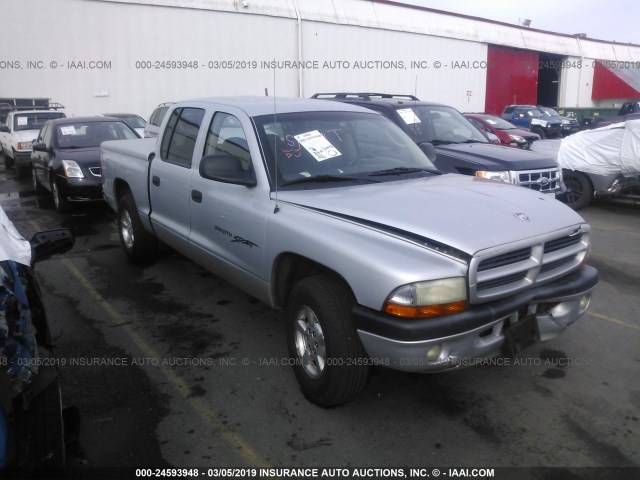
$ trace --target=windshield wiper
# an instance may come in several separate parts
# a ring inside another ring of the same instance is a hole
[[[440,145],[442,145],[454,144],[457,143],[449,140],[438,139],[434,139],[429,143],[431,143],[435,146]]]
[[[461,143],[469,144],[478,143],[488,143],[481,140],[472,139],[468,139]]]
[[[399,175],[415,173],[424,172],[438,174],[442,173],[438,170],[416,167],[396,167],[394,168],[386,169],[373,172],[368,175],[371,176],[376,176]]]
[[[318,175],[316,176],[304,177],[302,178],[286,181],[281,184],[281,186],[285,186],[304,183],[323,182],[346,181],[363,181],[371,183],[372,182],[378,182],[367,178],[338,175]]]

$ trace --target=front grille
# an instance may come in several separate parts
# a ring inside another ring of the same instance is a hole
[[[560,190],[560,170],[556,168],[556,169],[537,170],[529,171],[522,171],[518,172],[518,185],[537,191],[544,193],[552,193]]]
[[[544,252],[545,254],[553,252],[576,244],[580,242],[582,238],[578,235],[573,236],[569,236],[550,241],[545,243]]]
[[[479,272],[488,270],[515,263],[529,258],[531,254],[531,248],[525,248],[520,250],[512,252],[499,256],[484,260],[479,264],[478,269]]]
[[[493,249],[485,253],[476,254],[470,262],[469,277],[470,302],[480,303],[497,299],[561,277],[575,270],[586,257],[590,240],[590,228],[587,224],[577,228],[567,229],[552,235],[524,240],[507,248]]]
[[[97,177],[101,177],[101,167],[90,167],[88,169],[92,175]]]

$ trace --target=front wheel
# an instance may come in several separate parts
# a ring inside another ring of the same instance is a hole
[[[70,204],[65,195],[61,191],[55,178],[52,178],[51,183],[51,190],[53,197],[54,204],[57,211],[62,214],[67,213],[70,209]]]
[[[538,127],[539,128],[533,128],[532,127],[531,132],[539,135],[540,137],[540,139],[545,139],[548,137],[543,129]]]
[[[564,176],[564,183],[567,188],[566,197],[566,204],[575,210],[581,209],[589,205],[593,199],[594,193],[594,189],[588,177],[582,173],[573,171],[565,171]]]
[[[351,400],[361,392],[366,382],[368,374],[368,366],[367,357],[351,319],[351,310],[355,302],[349,289],[340,281],[328,275],[320,275],[303,279],[295,286],[287,302],[286,315],[287,342],[290,357],[293,359],[294,371],[303,393],[311,401],[325,407],[335,406]]]
[[[145,230],[139,217],[134,199],[131,193],[127,193],[119,199],[117,218],[119,237],[124,251],[131,261],[137,263],[146,263],[154,260],[157,255],[158,244],[156,238]]]
[[[43,191],[44,190],[37,178],[37,172],[35,167],[36,166],[32,164],[31,170],[32,180],[32,185],[36,195],[40,195]]]
[[[10,157],[5,153],[4,152],[0,146],[0,154],[2,157],[4,161],[5,169],[8,169],[14,166],[14,159]]]

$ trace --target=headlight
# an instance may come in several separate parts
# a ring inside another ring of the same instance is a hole
[[[17,149],[20,150],[31,150],[32,148],[32,141],[28,141],[30,142],[19,142],[17,145]]]
[[[571,124],[571,121],[568,119],[562,119],[561,122],[564,126],[565,125]]]
[[[526,143],[526,141],[522,136],[511,134],[509,134],[509,137],[514,141],[520,143]]]
[[[513,178],[510,171],[476,171],[475,176],[483,178],[505,182],[509,183],[513,183]]]
[[[69,160],[62,160],[63,169],[66,177],[73,178],[84,178],[84,175],[82,171],[77,162]]]
[[[467,309],[467,293],[465,279],[461,277],[450,278],[428,281],[418,282],[402,286],[393,291],[386,300],[383,311],[399,317],[416,318],[426,318],[462,312]]]

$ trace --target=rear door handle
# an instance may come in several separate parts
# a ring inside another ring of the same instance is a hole
[[[192,190],[191,193],[191,197],[194,202],[198,203],[202,203],[202,201],[203,197],[201,192],[196,190]]]
[[[159,186],[160,184],[160,179],[159,177],[154,175],[152,178],[152,184],[155,186]]]

